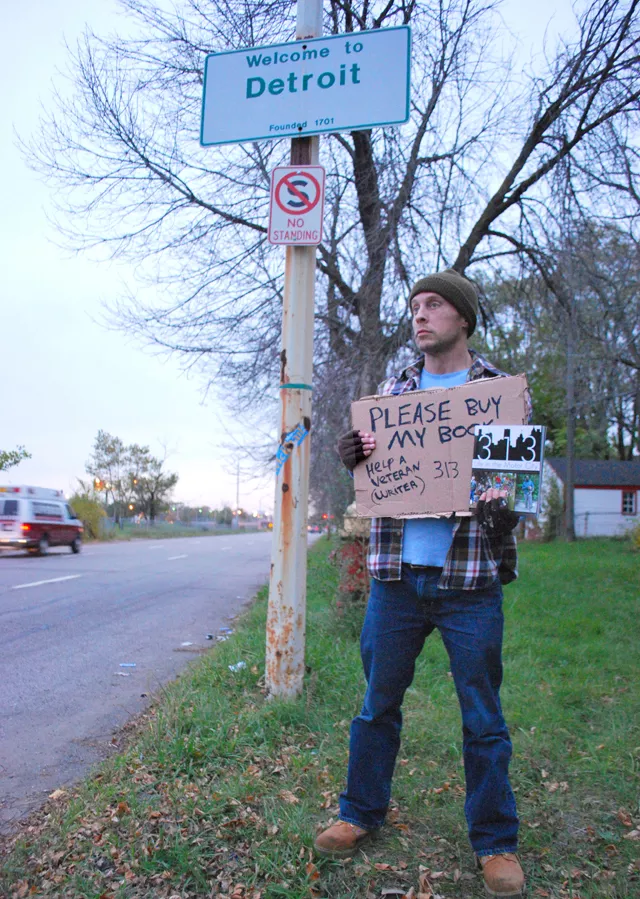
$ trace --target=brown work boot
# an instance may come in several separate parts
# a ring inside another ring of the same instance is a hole
[[[315,850],[318,854],[331,858],[346,858],[351,857],[361,843],[370,836],[371,832],[351,823],[340,820],[318,835],[314,843]]]
[[[497,897],[501,899],[518,899],[523,895],[524,883],[524,875],[517,856],[512,853],[478,856],[478,863],[483,873],[485,889],[490,896]]]

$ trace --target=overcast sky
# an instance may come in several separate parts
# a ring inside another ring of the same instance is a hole
[[[87,24],[101,33],[118,29],[117,1],[105,0],[90,4],[83,0],[35,0],[6,4],[2,18],[4,38],[0,58],[0,170],[2,174],[0,213],[0,450],[24,444],[33,457],[0,477],[4,484],[26,483],[74,491],[75,477],[85,477],[84,468],[98,428],[119,436],[126,442],[146,443],[160,456],[165,444],[171,452],[167,466],[181,476],[174,498],[196,505],[235,504],[236,488],[233,459],[222,449],[227,440],[220,423],[227,413],[219,401],[202,401],[202,383],[183,374],[175,360],[160,358],[124,336],[100,327],[101,303],[117,296],[130,274],[126,268],[71,255],[55,246],[46,213],[51,201],[50,189],[29,170],[15,144],[14,130],[27,138],[36,127],[41,102],[46,103],[55,71],[66,64],[65,40],[72,45]],[[541,43],[547,21],[552,20],[549,36],[566,29],[572,20],[569,0],[538,0],[535,5],[507,0],[502,13],[526,56]],[[273,506],[273,483],[266,480],[241,484],[240,503],[251,510]]]

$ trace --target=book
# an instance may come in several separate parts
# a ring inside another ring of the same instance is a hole
[[[540,513],[543,478],[543,461],[546,430],[543,426],[527,425],[475,425],[475,439],[470,490],[470,508],[474,509],[481,495],[491,487],[507,491],[507,501],[510,509],[520,514],[535,515]]]

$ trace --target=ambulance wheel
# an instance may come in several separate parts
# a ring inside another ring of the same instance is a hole
[[[82,544],[80,537],[75,537],[70,546],[72,553],[76,554],[80,553]]]
[[[43,535],[40,539],[38,543],[38,554],[42,556],[47,555],[49,548],[49,540],[47,535]]]

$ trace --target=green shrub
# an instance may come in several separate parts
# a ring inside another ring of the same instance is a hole
[[[630,541],[633,549],[640,552],[640,521],[637,523],[626,532]]]
[[[105,513],[101,505],[96,499],[92,499],[89,495],[76,493],[70,499],[70,504],[77,516],[82,521],[85,532],[85,538],[94,539],[99,539],[102,535],[102,522],[105,517]]]
[[[562,493],[558,482],[556,478],[552,478],[543,505],[544,522],[543,525],[543,538],[546,542],[553,540],[560,535],[561,531],[564,509],[564,502]]]

